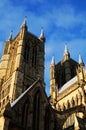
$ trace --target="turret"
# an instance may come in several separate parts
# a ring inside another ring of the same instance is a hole
[[[3,54],[1,59],[0,66],[0,81],[2,79],[4,81],[6,74],[7,69],[9,60],[9,56],[11,55],[9,55],[11,43],[12,41],[12,30],[11,32],[6,42],[5,42]]]
[[[57,87],[55,77],[55,61],[53,56],[52,59],[50,66],[50,90],[51,102],[52,106],[56,107],[55,106],[57,98]]]
[[[82,58],[80,54],[79,55],[79,65],[84,67],[84,63]]]
[[[84,82],[84,70],[85,68],[83,60],[80,54],[79,55],[79,61],[78,59],[79,62],[77,70],[78,82],[81,83],[82,83],[83,80]]]
[[[23,22],[20,28],[20,31],[21,39],[23,39],[26,32],[27,32],[28,28],[27,26],[26,17],[25,17]]]
[[[70,55],[67,45],[65,45],[64,54],[64,60],[63,58],[64,63],[65,73],[65,80],[66,82],[70,80],[71,78],[71,73],[70,60],[69,62],[70,58]]]
[[[50,68],[50,81],[54,79],[55,79],[55,61],[53,56],[51,61]]]
[[[12,40],[12,30],[8,38],[5,43],[3,54],[8,54],[9,52]]]

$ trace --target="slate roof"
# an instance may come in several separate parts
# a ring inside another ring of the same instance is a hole
[[[72,85],[77,82],[77,76],[76,76],[70,80],[61,87],[61,89],[59,89],[59,93],[60,93]]]

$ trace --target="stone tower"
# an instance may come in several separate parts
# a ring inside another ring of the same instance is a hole
[[[51,105],[53,108],[57,113],[57,115],[58,121],[61,127],[60,129],[63,130],[85,130],[86,128],[85,124],[86,124],[86,88],[86,72],[84,63],[82,58],[80,54],[79,57],[79,61],[77,62],[70,57],[70,54],[68,49],[67,46],[65,46],[63,59],[59,62],[56,64],[54,60],[54,58],[52,58],[52,61],[50,67],[50,101]]]
[[[77,73],[76,70],[78,66],[78,63],[71,58],[70,55],[67,45],[65,45],[64,53],[63,58],[59,63],[55,64],[54,60],[53,58],[50,66],[50,93],[51,97],[57,99],[56,98],[57,96],[55,95],[58,95],[58,92],[64,84],[74,77]],[[55,96],[54,97],[51,96],[54,95]],[[53,93],[54,91],[54,94]],[[55,104],[55,101],[54,102]]]
[[[24,21],[20,28],[20,32],[18,33],[14,39],[12,39],[12,32],[10,35],[7,41],[6,41],[3,53],[0,64],[0,81],[1,93],[0,97],[2,101],[5,98],[9,98],[11,102],[12,101],[15,100],[20,94],[26,90],[28,86],[29,86],[38,78],[40,78],[42,82],[42,83],[44,87],[44,45],[45,39],[43,31],[43,29],[42,28],[41,33],[39,37],[39,38],[29,32],[28,29],[26,21],[26,19],[24,19]]]

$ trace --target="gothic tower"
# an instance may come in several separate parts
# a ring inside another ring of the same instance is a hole
[[[57,113],[57,117],[62,130],[85,130],[86,128],[85,126],[86,122],[86,86],[86,72],[84,63],[82,58],[80,54],[79,57],[79,61],[77,62],[70,57],[70,54],[68,49],[67,46],[65,46],[63,59],[59,62],[56,64],[53,58],[50,67],[50,101],[51,105]],[[61,116],[59,114],[60,112]]]
[[[43,30],[42,28],[41,33],[39,37],[39,38],[29,32],[28,29],[26,21],[26,19],[24,19],[24,21],[20,28],[20,32],[18,33],[14,39],[12,39],[12,32],[10,35],[8,39],[5,44],[4,51],[1,59],[0,66],[0,85],[2,90],[1,93],[1,100],[7,96],[10,100],[11,101],[15,100],[20,94],[26,90],[28,86],[29,86],[38,78],[40,78],[42,82],[42,83],[44,87],[44,45],[45,39]]]
[[[56,95],[58,95],[58,91],[60,90],[63,85],[71,79],[77,74],[76,69],[78,67],[78,63],[71,58],[70,55],[67,45],[65,45],[64,53],[63,58],[59,63],[55,64],[54,60],[52,58],[52,61],[50,67],[50,92],[51,98],[53,94],[53,90],[55,92],[55,96]],[[55,97],[56,100],[56,96]]]

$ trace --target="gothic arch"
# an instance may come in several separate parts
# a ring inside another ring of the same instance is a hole
[[[67,108],[68,110],[71,106],[69,100],[67,100]]]
[[[22,109],[22,118],[21,122],[25,128],[26,126],[27,128],[28,118],[28,113],[29,115],[28,111],[30,107],[30,102],[28,98],[23,104]]]
[[[64,102],[63,105],[63,111],[66,110],[66,107]]]
[[[38,91],[37,90],[34,96],[33,103],[33,130],[39,130],[39,126],[40,116],[40,92]]]
[[[73,108],[75,105],[75,100],[73,96],[71,102]]]

